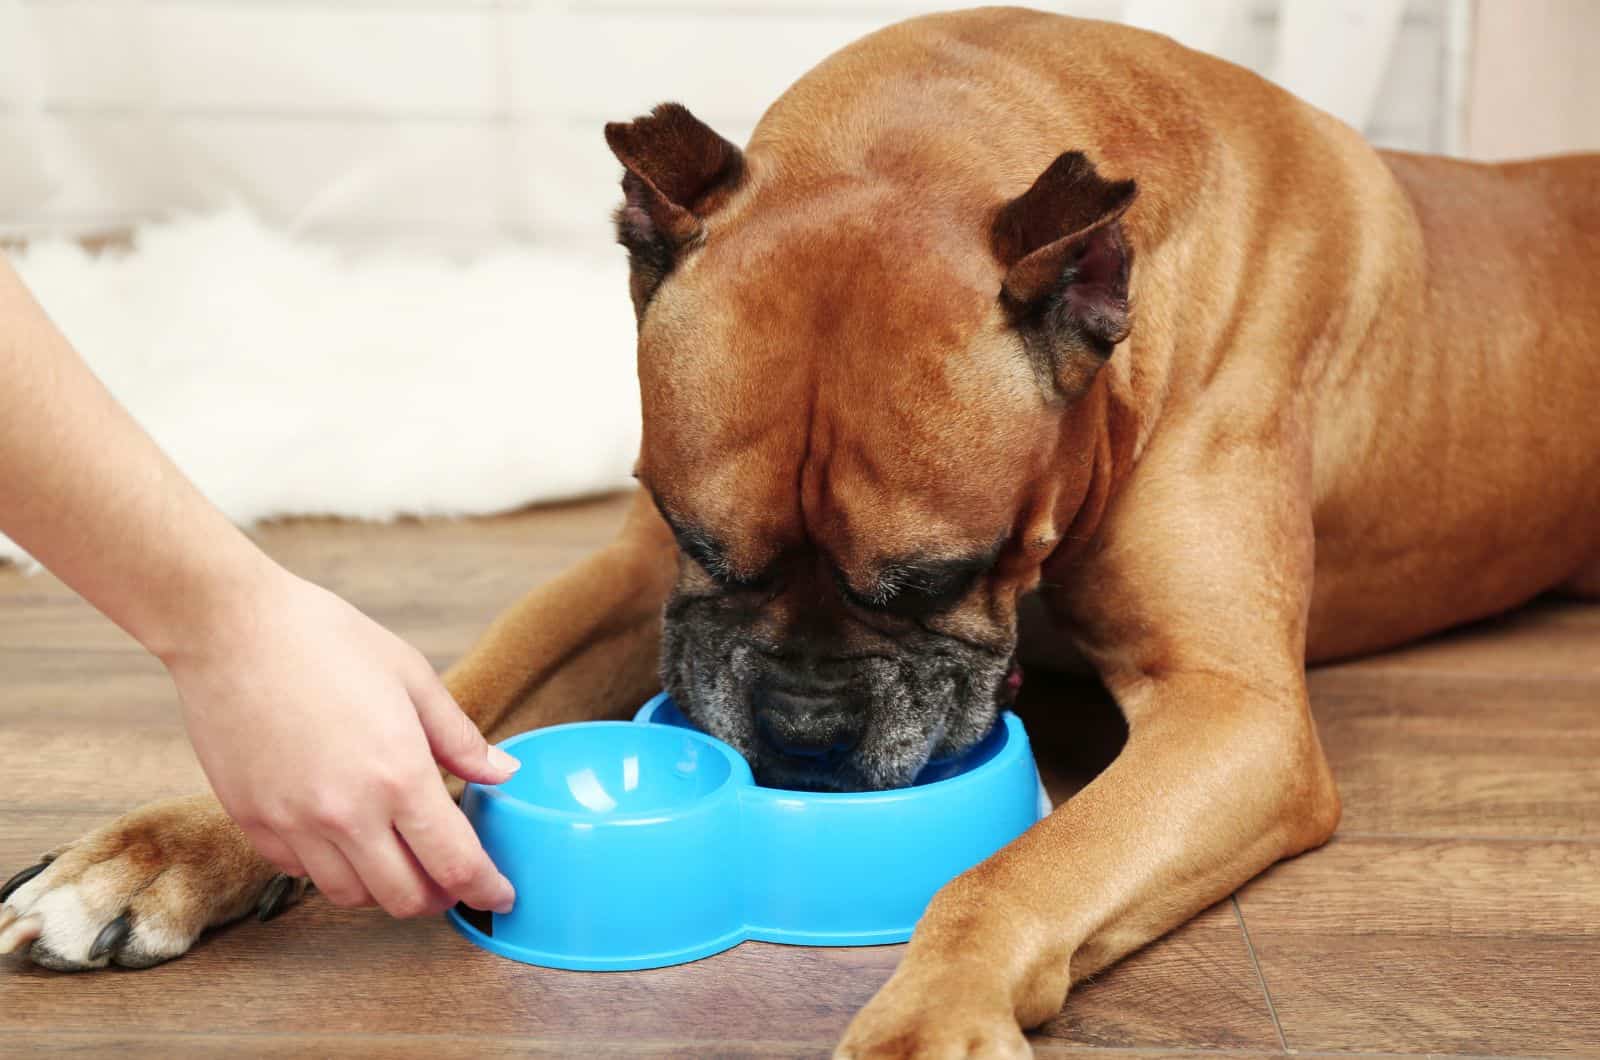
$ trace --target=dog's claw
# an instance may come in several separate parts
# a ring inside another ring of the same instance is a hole
[[[0,886],[0,903],[6,901],[16,890],[41,873],[49,866],[50,862],[48,859],[22,870],[14,875]]]
[[[285,909],[291,900],[296,882],[288,875],[279,873],[269,882],[258,903],[257,914],[258,921],[265,922],[275,917]]]
[[[126,940],[131,930],[131,923],[125,914],[113,920],[104,927],[95,938],[88,955],[91,962],[117,950]]]

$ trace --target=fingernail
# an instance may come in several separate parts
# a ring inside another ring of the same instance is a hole
[[[494,912],[503,915],[508,914],[515,905],[515,892],[509,880],[502,875],[500,879],[502,889],[507,896],[494,907]]]
[[[513,773],[520,768],[521,762],[499,747],[490,744],[488,751],[488,760],[491,765],[499,770]]]

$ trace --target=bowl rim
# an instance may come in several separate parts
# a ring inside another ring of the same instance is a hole
[[[715,788],[690,801],[663,808],[615,814],[604,814],[545,806],[506,792],[501,785],[467,784],[467,790],[478,789],[483,796],[503,804],[518,813],[584,827],[637,826],[684,820],[713,809],[732,789],[739,802],[800,803],[843,806],[901,803],[951,793],[969,785],[983,783],[1017,758],[1029,755],[1031,750],[1025,728],[1012,710],[1001,710],[995,724],[1002,729],[1004,744],[990,759],[972,769],[936,781],[898,788],[851,792],[825,792],[769,787],[758,784],[746,759],[729,744],[694,727],[646,719],[671,699],[663,690],[651,696],[628,721],[614,720],[575,722],[532,729],[502,740],[496,745],[514,755],[517,746],[557,731],[651,727],[668,728],[720,753],[730,766],[729,774]]]
[[[499,785],[469,783],[463,793],[463,801],[467,790],[478,789],[483,795],[521,814],[585,827],[636,826],[685,820],[714,809],[730,791],[753,785],[753,775],[745,759],[728,744],[697,730],[672,727],[685,736],[721,755],[729,767],[727,774],[717,786],[689,801],[667,807],[626,813],[599,813],[546,806],[507,792]],[[499,742],[496,746],[514,755],[516,746],[555,732],[625,730],[638,730],[640,723],[633,721],[603,720],[567,723],[528,730]]]
[[[997,716],[996,725],[1002,728],[1005,743],[989,760],[972,769],[925,784],[915,784],[897,788],[852,792],[823,792],[769,787],[758,784],[752,776],[747,790],[740,792],[739,799],[758,799],[764,801],[796,801],[841,805],[903,802],[924,797],[931,792],[944,793],[953,791],[967,784],[983,781],[1018,757],[1031,755],[1031,747],[1021,719],[1011,710],[1001,710]],[[664,689],[650,697],[634,714],[634,723],[657,725],[670,724],[646,719],[672,698]],[[714,739],[696,727],[670,726]],[[716,740],[742,761],[743,757],[729,745]]]

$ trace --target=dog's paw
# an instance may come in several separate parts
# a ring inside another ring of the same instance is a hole
[[[43,861],[16,874],[0,889],[0,954],[23,951],[38,965],[65,972],[117,965],[143,969],[186,953],[205,929],[253,913],[265,920],[301,896],[305,882],[288,879],[258,855],[214,799],[198,797],[165,801],[144,807],[46,856]]]
[[[969,1057],[987,1060],[1021,1060],[1034,1054],[1012,1011],[999,1003],[985,1004],[982,999],[988,992],[952,979],[921,982],[896,975],[852,1021],[834,1055],[835,1060],[956,1060]]]

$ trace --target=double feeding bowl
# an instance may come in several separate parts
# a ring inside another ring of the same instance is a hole
[[[858,793],[820,793],[757,786],[747,762],[730,746],[694,728],[663,693],[646,702],[632,722],[592,722],[557,726],[517,735],[499,745],[523,763],[514,777],[499,786],[468,785],[460,803],[492,859],[517,889],[516,904],[507,915],[451,910],[447,916],[470,941],[503,956],[534,965],[583,970],[638,970],[692,961],[750,939],[806,945],[847,946],[904,942],[937,889],[1023,832],[1049,810],[1025,731],[1013,713],[1003,713],[986,739],[959,758],[931,763],[910,788]]]

